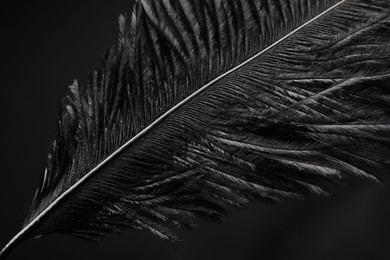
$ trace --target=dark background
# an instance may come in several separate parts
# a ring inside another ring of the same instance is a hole
[[[55,134],[55,122],[58,102],[67,92],[67,87],[76,78],[84,84],[89,73],[97,67],[106,48],[115,43],[117,38],[117,19],[120,13],[131,12],[132,1],[125,0],[105,1],[57,1],[46,4],[35,1],[1,8],[1,103],[1,145],[0,204],[0,243],[1,247],[19,231],[26,215],[45,164],[48,146]],[[390,182],[385,170],[380,175],[387,183],[384,187],[359,180],[349,180],[346,187],[332,187],[332,196],[328,198],[310,198],[304,201],[289,201],[279,205],[252,205],[243,210],[232,210],[222,224],[200,222],[200,227],[191,233],[182,233],[183,242],[173,245],[166,242],[145,231],[132,230],[123,235],[109,237],[96,244],[61,235],[54,235],[25,242],[13,252],[9,259],[165,259],[173,260],[202,259],[268,259],[390,259]]]

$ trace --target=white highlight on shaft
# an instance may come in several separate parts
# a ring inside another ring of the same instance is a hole
[[[341,1],[307,22],[294,30],[263,50],[247,60],[241,64],[231,69],[210,82],[183,100],[175,106],[169,110],[157,119],[151,124],[140,132],[99,164],[71,187],[62,194],[54,201],[32,221],[17,234],[4,248],[0,253],[0,256],[9,247],[15,242],[28,230],[34,225],[39,222],[41,218],[55,206],[65,197],[83,183],[87,179],[93,175],[93,174],[126,148],[132,144],[145,135],[148,131],[152,129],[188,102],[215,83],[225,77],[244,66],[250,62],[274,47],[291,36],[310,24],[317,20],[340,5],[348,0],[343,0]]]

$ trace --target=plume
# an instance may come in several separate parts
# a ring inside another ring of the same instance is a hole
[[[131,228],[148,230],[164,239],[177,241],[176,228],[193,229],[197,218],[220,220],[228,207],[242,207],[253,201],[275,202],[288,198],[301,198],[308,194],[325,195],[328,183],[339,183],[345,176],[356,176],[377,182],[375,174],[380,167],[389,167],[390,119],[390,2],[386,0],[141,0],[136,2],[131,15],[119,17],[120,32],[118,44],[106,53],[100,69],[93,73],[85,86],[73,82],[68,96],[63,99],[57,120],[58,128],[57,135],[50,148],[47,165],[23,228],[2,251],[0,258],[4,258],[18,242],[55,233],[60,233],[92,240]]]

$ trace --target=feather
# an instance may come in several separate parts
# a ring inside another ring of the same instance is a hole
[[[389,167],[390,118],[390,3],[386,0],[239,0],[235,1],[209,0],[141,0],[136,2],[131,16],[119,16],[120,32],[118,45],[106,53],[102,67],[92,74],[87,85],[72,84],[69,95],[63,99],[57,122],[58,126],[57,136],[50,149],[46,168],[23,228],[0,253],[0,258],[5,257],[18,242],[55,233],[61,233],[93,240],[131,228],[144,229],[170,241],[179,240],[173,228],[193,228],[198,217],[218,221],[229,207],[242,207],[253,201],[277,201],[287,198],[300,198],[309,194],[326,195],[326,183],[340,182],[345,176],[357,176],[377,182],[376,171],[381,167]]]

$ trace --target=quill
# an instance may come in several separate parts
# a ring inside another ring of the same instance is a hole
[[[307,193],[323,194],[322,180],[337,180],[346,175],[353,174],[373,179],[372,172],[381,165],[390,163],[378,152],[388,147],[389,118],[388,73],[389,3],[381,1],[140,1],[130,18],[121,18],[121,39],[117,50],[110,51],[106,56],[103,68],[94,74],[86,88],[79,87],[76,81],[71,88],[72,95],[64,100],[58,123],[58,135],[52,147],[45,173],[23,230],[4,251],[4,256],[15,241],[57,232],[93,239],[118,231],[125,227],[147,229],[166,239],[177,240],[176,235],[167,227],[172,226],[192,228],[195,217],[216,219],[222,216],[227,205],[239,207],[253,200],[275,200],[285,197],[299,197]]]

